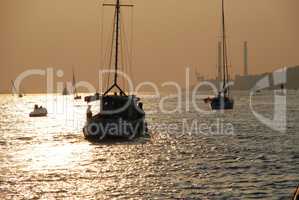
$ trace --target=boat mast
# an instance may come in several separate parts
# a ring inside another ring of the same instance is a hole
[[[116,11],[115,9],[116,15],[116,40],[115,57],[115,69],[114,80],[114,84],[117,85],[118,73],[117,75],[118,67],[118,58],[119,54],[118,56],[119,50],[119,28],[120,12],[120,0],[117,0],[116,7]]]
[[[120,0],[116,0],[116,4],[103,4],[103,6],[111,6],[115,7],[115,26],[114,24],[115,30],[115,63],[114,82],[112,86],[103,94],[104,96],[107,95],[115,86],[122,94],[126,95],[124,91],[119,87],[118,82],[118,72],[119,56],[119,52],[120,28],[120,8],[123,7],[132,7],[135,5],[121,4],[120,5]]]
[[[227,54],[226,37],[225,20],[225,13],[224,4],[224,0],[222,0],[222,44],[223,52],[222,50],[223,56],[222,60],[223,68],[223,91],[225,94],[226,88],[225,90],[227,83],[228,70],[227,65]]]

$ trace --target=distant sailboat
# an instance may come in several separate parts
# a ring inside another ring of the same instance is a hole
[[[222,79],[221,81],[219,76],[219,82],[223,81],[222,82],[222,86],[223,87],[219,88],[217,96],[210,98],[210,97],[205,99],[205,103],[210,103],[212,110],[224,110],[233,109],[234,107],[234,101],[230,94],[229,79],[230,81],[229,75],[228,58],[227,45],[226,36],[225,21],[225,17],[224,0],[222,0],[222,64]]]
[[[73,89],[74,99],[77,100],[81,99],[81,96],[79,96],[76,88],[76,82],[74,70],[73,71],[73,78],[72,85]]]
[[[15,84],[13,80],[11,80],[12,88],[12,93],[13,95],[17,93],[18,93],[18,97],[21,98],[24,96],[19,90],[18,92],[15,86]]]
[[[63,96],[69,95],[69,90],[68,92],[67,84],[64,84],[64,87],[62,93]]]

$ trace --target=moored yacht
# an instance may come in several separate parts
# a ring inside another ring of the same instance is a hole
[[[224,0],[222,0],[222,52],[222,58],[221,62],[222,66],[218,66],[222,68],[222,79],[221,81],[220,79],[221,76],[218,76],[220,85],[222,80],[222,86],[219,87],[218,94],[214,97],[209,97],[203,100],[205,101],[205,102],[210,104],[212,110],[229,110],[234,108],[234,101],[230,93],[230,87],[229,82],[230,80],[229,75],[228,56],[227,47],[226,34],[225,21],[225,17]]]
[[[121,5],[120,0],[116,0],[116,4],[103,4],[103,6],[111,6],[115,7],[114,28],[113,43],[110,50],[114,50],[114,79],[112,83],[103,94],[96,93],[96,95],[84,98],[87,103],[97,100],[100,100],[100,112],[94,115],[91,111],[91,107],[89,104],[86,115],[86,123],[83,129],[83,132],[86,139],[98,141],[106,138],[110,138],[114,139],[118,138],[133,139],[140,136],[143,136],[147,131],[145,119],[145,113],[143,110],[143,104],[137,96],[126,93],[123,88],[121,88],[118,82],[119,56],[119,51],[123,48],[120,48],[121,41],[120,41],[120,33],[121,29],[120,24],[120,14],[122,6],[131,7],[134,5]]]

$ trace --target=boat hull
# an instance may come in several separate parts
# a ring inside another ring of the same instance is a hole
[[[29,114],[29,117],[46,117],[48,113],[46,109],[44,108],[40,108],[42,109],[38,109],[34,111]]]
[[[98,141],[100,141],[109,138],[114,138],[133,139],[144,135],[147,134],[147,125],[143,118],[135,121],[130,121],[119,119],[100,119],[102,120],[91,121],[86,123],[83,129],[84,137],[89,140]]]
[[[234,108],[234,100],[229,98],[222,98],[217,97],[213,98],[210,104],[213,111],[214,110],[230,110]]]
[[[83,98],[80,96],[76,96],[75,95],[74,100],[79,100]]]

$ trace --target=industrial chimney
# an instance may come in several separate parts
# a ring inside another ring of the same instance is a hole
[[[248,44],[246,40],[244,43],[244,76],[248,76],[249,72],[248,74]]]

